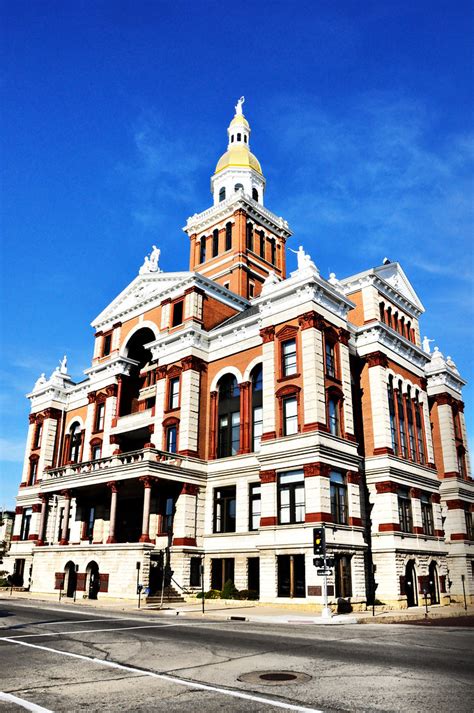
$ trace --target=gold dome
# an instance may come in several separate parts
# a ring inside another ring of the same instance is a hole
[[[245,145],[235,144],[229,150],[225,152],[219,160],[215,170],[215,174],[229,167],[234,166],[238,167],[251,168],[262,174],[262,170],[259,162],[257,159],[249,150]]]
[[[244,125],[250,132],[250,127],[248,122],[244,115],[240,113],[240,115],[236,114],[232,120],[229,126],[229,130],[232,126],[237,125]]]

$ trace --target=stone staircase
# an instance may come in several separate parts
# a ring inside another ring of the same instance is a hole
[[[170,604],[181,603],[185,603],[185,600],[181,593],[177,591],[174,587],[170,585],[164,589],[163,603]],[[147,596],[145,601],[147,605],[155,606],[160,605],[161,601],[161,591],[152,595]]]

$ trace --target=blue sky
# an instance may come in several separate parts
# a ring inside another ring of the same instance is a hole
[[[472,382],[473,262],[473,5],[468,1],[333,2],[261,1],[233,3],[100,0],[52,1],[1,1],[2,202],[0,407],[2,415],[0,441],[1,505],[12,507],[19,481],[29,405],[24,397],[42,371],[50,373],[66,352],[71,374],[78,379],[90,363],[93,343],[90,321],[132,280],[153,242],[162,248],[160,264],[167,270],[188,269],[188,239],[181,230],[188,216],[210,206],[209,178],[226,144],[226,131],[237,97],[246,95],[245,113],[252,126],[251,144],[267,177],[266,206],[288,219],[294,232],[290,247],[303,243],[325,276],[332,270],[342,277],[381,263],[385,256],[401,262],[427,310],[421,328]],[[472,386],[464,391],[471,436],[474,432]]]

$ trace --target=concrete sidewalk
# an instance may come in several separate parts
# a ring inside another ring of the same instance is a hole
[[[322,625],[369,624],[379,623],[388,624],[425,620],[425,607],[418,607],[402,610],[380,610],[377,606],[374,617],[371,610],[341,615],[334,613],[330,619],[323,619],[315,607],[308,604],[271,604],[249,601],[225,600],[205,600],[205,614],[202,613],[202,601],[193,599],[181,604],[165,605],[163,609],[153,606],[147,606],[142,600],[142,606],[138,610],[138,600],[108,598],[95,600],[62,598],[60,602],[56,594],[40,594],[25,592],[14,592],[11,596],[9,590],[1,590],[0,595],[0,606],[7,604],[8,600],[35,604],[42,603],[59,610],[63,608],[82,610],[91,614],[94,610],[112,614],[125,613],[141,616],[176,617],[198,619],[247,621],[251,622],[283,624],[315,624]],[[458,617],[474,616],[474,606],[469,605],[467,611],[461,604],[453,604],[449,606],[437,606],[429,607],[428,620]]]

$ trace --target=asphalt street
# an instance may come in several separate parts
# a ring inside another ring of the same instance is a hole
[[[312,624],[275,625],[237,622],[180,619],[149,613],[120,615],[97,610],[90,612],[69,607],[21,603],[3,599],[0,606],[0,711],[105,711],[126,711],[165,710],[169,713],[240,711],[400,711],[472,712],[473,708],[472,660],[473,628],[438,626],[434,628],[405,625],[366,625],[320,626]],[[266,680],[258,677],[262,673],[281,678],[290,680]]]

